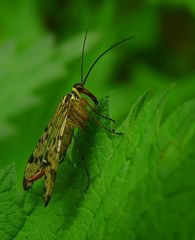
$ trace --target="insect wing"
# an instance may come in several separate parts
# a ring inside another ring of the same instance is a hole
[[[47,161],[45,168],[45,183],[44,188],[45,193],[44,195],[45,205],[46,207],[51,197],[53,191],[56,173],[59,162],[61,158],[64,154],[66,150],[69,145],[72,135],[73,131],[73,127],[69,126],[68,125],[68,121],[70,106],[71,97],[68,95],[67,97],[65,106],[63,112],[59,118],[59,120],[56,125],[55,130],[53,134],[47,149],[46,155],[47,157],[46,161]]]
[[[33,153],[30,157],[27,164],[24,175],[23,182],[23,186],[24,190],[29,190],[33,184],[33,182],[38,179],[34,177],[42,171],[44,171],[45,163],[47,162],[46,157],[47,150],[51,141],[52,136],[55,132],[59,119],[63,114],[64,116],[63,111],[65,107],[64,105],[65,105],[63,101],[58,105],[58,108],[49,122],[42,135]]]

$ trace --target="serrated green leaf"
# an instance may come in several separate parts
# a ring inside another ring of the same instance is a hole
[[[66,158],[59,168],[57,176],[55,190],[48,208],[43,207],[42,181],[37,182],[31,191],[25,194],[22,208],[22,214],[23,225],[19,228],[15,239],[71,239],[75,240],[94,239],[172,239],[177,235],[177,239],[193,239],[193,224],[195,219],[193,203],[195,199],[195,191],[193,178],[194,174],[194,160],[195,154],[193,148],[195,137],[195,99],[181,106],[162,122],[162,115],[168,89],[154,96],[149,98],[147,92],[139,99],[132,108],[128,117],[119,129],[125,133],[121,136],[112,136],[96,125],[91,120],[85,132],[79,131],[77,135],[78,141],[81,145],[81,152],[78,151],[74,143],[71,156],[76,167]],[[85,195],[84,190],[86,178],[80,155],[84,155],[91,177],[90,187]],[[100,110],[105,114],[109,112],[108,102],[106,98],[101,104]]]
[[[155,166],[155,171],[150,170],[148,177],[144,183],[140,184],[140,191],[139,195],[145,202],[146,208],[143,212],[141,221],[139,221],[139,225],[135,226],[136,237],[139,239],[190,239],[194,239],[195,233],[194,235],[193,225],[195,218],[194,199],[195,201],[194,171],[195,167],[194,165],[195,153],[194,149],[195,135],[195,114],[193,110],[195,106],[195,100],[192,100],[177,108],[168,118],[161,127],[156,141],[151,152],[151,159]]]
[[[0,235],[1,239],[5,240],[8,239],[14,239],[18,233],[18,231],[22,228],[26,218],[22,208],[22,204],[21,197],[17,191],[16,186],[16,175],[15,166],[10,166],[3,170],[0,170]]]

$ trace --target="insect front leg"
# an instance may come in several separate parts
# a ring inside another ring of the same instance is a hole
[[[88,100],[83,98],[82,100],[83,100],[85,104],[91,108],[91,110],[101,117],[102,117],[113,122],[115,122],[114,120],[101,114],[98,112],[97,111],[89,102]],[[100,127],[106,129],[104,130],[108,131],[113,134],[122,135],[122,133],[120,132],[116,132],[116,130],[112,128],[110,129],[101,124],[98,120],[93,117],[96,124],[100,126]]]
[[[112,119],[108,117],[103,115],[97,111],[97,109],[86,99],[84,98],[82,99],[87,106],[90,107],[91,110],[98,115],[103,118],[113,122],[115,123],[115,120]]]
[[[101,127],[101,128],[105,129],[105,130],[110,132],[110,133],[118,135],[122,135],[124,133],[120,132],[116,132],[116,130],[112,128],[110,128],[110,129],[101,124],[98,120],[94,118],[95,123]]]

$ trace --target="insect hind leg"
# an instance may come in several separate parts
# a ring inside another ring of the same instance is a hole
[[[66,156],[66,151],[60,158],[59,163],[60,163],[64,160]]]
[[[85,170],[87,180],[86,185],[84,191],[84,192],[88,192],[87,191],[89,187],[90,181],[90,176],[87,166],[85,159],[80,148],[80,146],[78,142],[76,137],[73,135],[74,141],[75,139],[75,144],[76,144],[78,151],[79,149],[80,155],[82,159],[83,166]]]

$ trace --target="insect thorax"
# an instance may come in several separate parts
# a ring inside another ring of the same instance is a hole
[[[74,87],[73,86],[71,93],[72,97],[75,99],[79,99],[81,97],[79,91]]]

